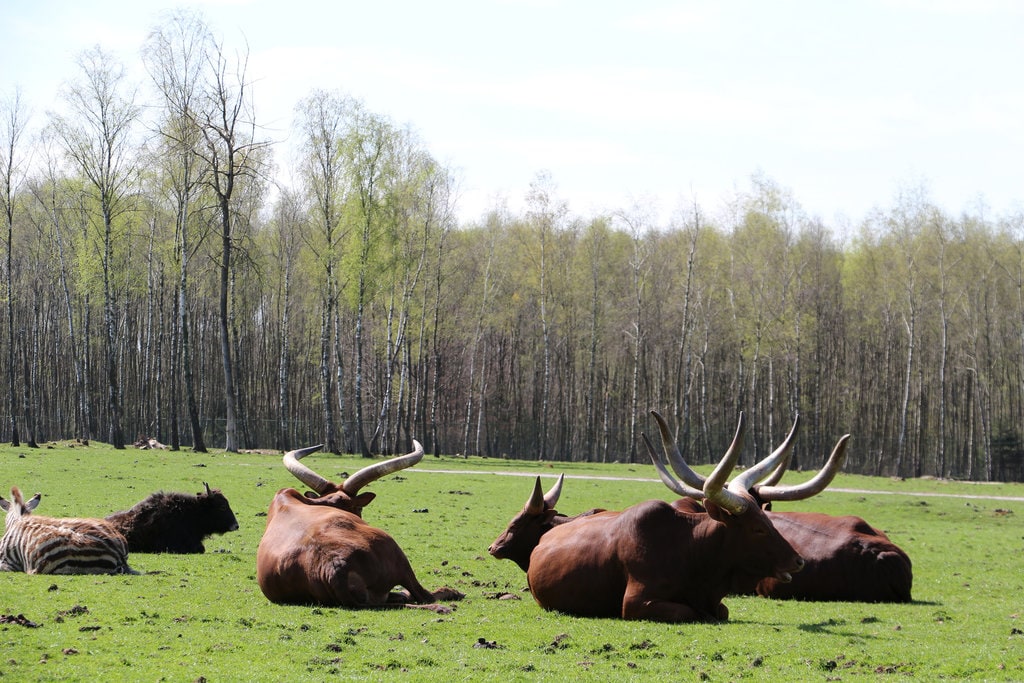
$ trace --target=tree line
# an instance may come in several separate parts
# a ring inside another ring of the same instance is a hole
[[[143,89],[126,81],[123,66],[99,47],[80,55],[78,78],[65,87],[63,112],[32,118],[17,92],[3,102],[0,198],[4,211],[0,436],[16,444],[56,439],[105,440],[120,448],[143,434],[175,448],[291,448],[321,441],[330,452],[398,452],[418,438],[429,452],[547,460],[648,462],[641,433],[658,433],[647,411],[662,412],[691,463],[717,461],[743,410],[749,419],[745,463],[766,454],[800,414],[802,426],[793,468],[819,467],[840,434],[853,434],[846,470],[878,475],[1024,480],[1024,216],[986,216],[983,207],[954,217],[937,208],[922,188],[909,188],[841,234],[803,211],[792,193],[760,174],[713,216],[695,202],[663,226],[642,204],[588,217],[571,214],[548,173],[538,173],[518,214],[499,204],[473,223],[456,220],[458,182],[414,134],[343,93],[317,90],[296,104],[292,136],[300,142],[282,174],[277,145],[261,133],[246,72],[246,54],[229,50],[197,15],[177,13],[154,28],[140,51],[150,81]]]

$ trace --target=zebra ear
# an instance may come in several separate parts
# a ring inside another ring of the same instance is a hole
[[[41,493],[37,493],[35,496],[24,504],[24,511],[32,511],[37,507],[41,500]]]
[[[9,511],[10,509],[10,502],[5,499],[2,497],[0,497],[0,508],[1,508],[5,511]]]

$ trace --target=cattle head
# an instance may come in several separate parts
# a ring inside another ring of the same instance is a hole
[[[787,467],[800,423],[797,418],[783,443],[764,459],[744,471],[722,489],[729,492],[729,499],[744,501],[747,509],[757,509],[757,514],[740,515],[734,523],[750,527],[740,538],[763,538],[770,536],[784,540],[762,509],[769,507],[772,501],[799,500],[813,496],[826,488],[843,464],[849,434],[844,436],[838,442],[825,466],[810,480],[802,484],[784,487],[775,485]],[[699,492],[707,492],[708,484],[717,475],[724,481],[730,472],[721,473],[723,461],[707,479],[691,469],[682,456],[663,418],[656,411],[652,411],[662,436],[663,454],[659,456],[645,433],[643,439],[661,479],[670,490],[687,499],[700,500]],[[709,515],[716,520],[725,521],[722,509],[736,515],[735,510],[729,507],[729,500],[723,506],[720,501],[705,495],[704,507]],[[760,568],[752,566],[749,575],[754,576],[766,576]],[[774,578],[784,582],[792,579],[784,572]],[[683,481],[678,481],[666,467],[666,460],[674,471]],[[743,585],[748,579],[737,579],[737,585]],[[687,503],[685,507],[692,507],[692,503]]]
[[[737,462],[743,445],[745,429],[744,417],[741,412],[734,438],[727,452],[699,489],[682,484],[669,477],[677,485],[676,492],[685,497],[703,501],[704,508],[712,519],[730,528],[731,533],[723,534],[724,544],[721,552],[730,557],[743,558],[741,573],[762,576],[773,576],[780,581],[787,582],[792,579],[791,574],[803,568],[804,560],[774,527],[749,490],[748,478],[755,475],[750,468],[731,481],[727,481]],[[659,460],[646,435],[642,435],[653,460]],[[658,469],[664,481],[667,472],[663,466]]]
[[[198,492],[197,497],[200,503],[204,520],[204,531],[210,533],[224,533],[239,530],[239,525],[227,499],[219,489],[211,489],[207,483],[203,482],[205,492]]]
[[[384,476],[415,465],[422,459],[424,452],[420,442],[413,440],[414,449],[411,453],[367,466],[350,475],[340,485],[321,476],[299,461],[306,456],[321,449],[322,445],[289,451],[283,458],[284,464],[288,471],[314,491],[305,493],[306,502],[311,505],[323,505],[350,512],[361,517],[363,508],[375,498],[375,494],[370,492],[358,493],[362,487]]]
[[[572,519],[558,513],[554,508],[560,495],[565,475],[559,475],[558,479],[548,492],[544,493],[540,477],[537,477],[533,492],[521,511],[510,522],[508,526],[488,548],[488,552],[497,559],[511,559],[524,570],[528,571],[530,554],[542,536],[554,526]]]

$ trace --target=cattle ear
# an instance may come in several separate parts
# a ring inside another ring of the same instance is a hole
[[[704,499],[703,504],[709,516],[713,519],[720,522],[726,522],[731,515],[728,511],[723,508],[716,503],[708,499]]]
[[[365,492],[358,495],[352,499],[354,504],[361,508],[366,506],[375,498],[376,494],[371,492]]]

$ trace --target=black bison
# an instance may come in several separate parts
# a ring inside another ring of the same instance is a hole
[[[219,534],[237,530],[239,526],[226,497],[217,489],[212,489],[204,482],[205,491],[194,495],[175,492],[155,492],[128,510],[114,513],[106,517],[127,539],[130,552],[205,553],[203,539],[212,534]]]

